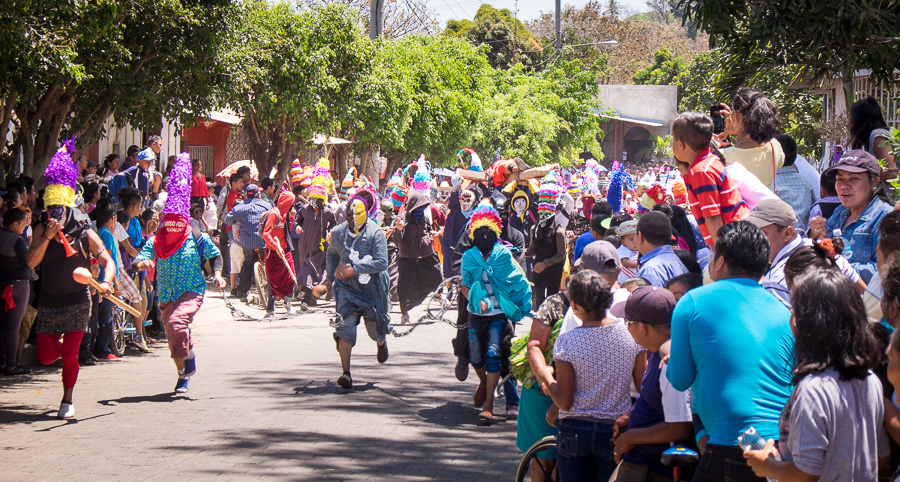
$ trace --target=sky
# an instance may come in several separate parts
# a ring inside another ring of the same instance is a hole
[[[541,13],[551,13],[555,11],[555,0],[504,0],[490,0],[486,2],[481,0],[426,0],[427,4],[437,15],[442,27],[451,19],[472,19],[480,6],[484,3],[488,3],[498,9],[506,8],[513,12],[518,2],[518,18],[524,22],[538,18]],[[636,13],[647,11],[645,0],[619,0],[620,4],[627,8],[630,13]],[[587,0],[562,0],[563,5],[569,4],[580,7],[587,3]]]

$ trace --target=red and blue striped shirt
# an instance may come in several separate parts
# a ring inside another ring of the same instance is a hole
[[[707,149],[694,160],[684,181],[687,189],[689,205],[707,245],[714,246],[715,241],[711,236],[705,222],[706,217],[721,216],[723,224],[743,219],[751,212],[736,186],[727,175],[721,160]]]

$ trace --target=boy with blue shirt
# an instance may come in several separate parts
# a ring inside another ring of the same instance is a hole
[[[758,281],[766,271],[769,257],[769,243],[762,231],[748,221],[738,221],[724,225],[718,230],[714,261],[708,266],[714,283],[689,291],[679,301],[672,317],[672,344],[667,377],[676,390],[692,389],[694,414],[698,415],[706,433],[698,435],[704,451],[694,480],[724,480],[726,475],[734,481],[760,480],[746,463],[737,441],[738,436],[753,425],[764,439],[779,439],[778,420],[791,392],[792,369],[794,360],[794,340],[790,326],[790,313],[781,302],[760,286]]]
[[[650,212],[641,216],[636,226],[638,251],[641,253],[640,266],[636,276],[646,278],[651,285],[664,288],[670,278],[689,272],[675,253],[671,244],[672,240],[672,229],[670,220],[666,215],[660,212]]]

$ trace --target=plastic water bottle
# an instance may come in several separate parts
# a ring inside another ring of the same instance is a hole
[[[760,450],[764,449],[766,445],[766,441],[752,425],[740,435],[737,440],[738,444],[743,451],[754,450]],[[781,461],[782,458],[776,447],[773,455],[775,459]],[[776,480],[770,477],[766,477],[769,482],[776,482]]]

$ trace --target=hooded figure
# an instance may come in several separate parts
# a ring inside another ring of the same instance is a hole
[[[347,220],[332,229],[332,239],[326,254],[326,284],[331,284],[335,299],[338,323],[334,336],[341,358],[343,373],[337,383],[345,389],[353,387],[350,375],[350,352],[356,342],[357,326],[364,319],[368,336],[378,344],[378,362],[384,363],[388,356],[385,336],[389,333],[390,310],[387,241],[384,233],[375,222],[366,215],[370,208],[363,197],[355,197],[349,201]]]
[[[405,208],[392,236],[399,248],[398,271],[398,292],[403,323],[408,322],[408,311],[422,302],[428,294],[432,292],[442,280],[440,264],[432,245],[432,232],[434,228],[432,220],[431,203],[425,192],[413,190],[407,199]]]
[[[462,189],[462,184],[459,179],[452,188],[447,204],[448,212],[445,223],[442,240],[442,246],[444,255],[443,262],[443,278],[450,278],[459,272],[454,273],[453,265],[458,263],[460,255],[455,249],[460,240],[477,202],[477,193],[471,189]]]
[[[521,189],[516,189],[512,196],[510,204],[510,212],[508,226],[522,233],[526,240],[526,244],[530,243],[531,235],[531,231],[536,222],[534,215],[531,209],[530,197],[528,193]]]
[[[290,254],[291,244],[287,242],[290,230],[290,214],[295,198],[294,194],[289,191],[282,191],[277,200],[276,208],[266,214],[262,237],[266,244],[265,270],[269,283],[268,287],[270,294],[267,309],[267,316],[271,316],[274,312],[274,306],[275,298],[283,299],[288,315],[293,314],[291,299],[294,289],[296,279],[293,258]]]
[[[318,191],[311,190],[309,203],[304,205],[298,210],[295,223],[295,231],[299,230],[297,242],[297,278],[300,288],[304,293],[303,303],[314,306],[315,302],[312,294],[312,288],[317,285],[323,280],[325,263],[325,240],[327,233],[335,223],[333,210],[326,207],[324,193],[320,196],[317,192],[325,193],[325,182],[320,180],[317,186]]]

